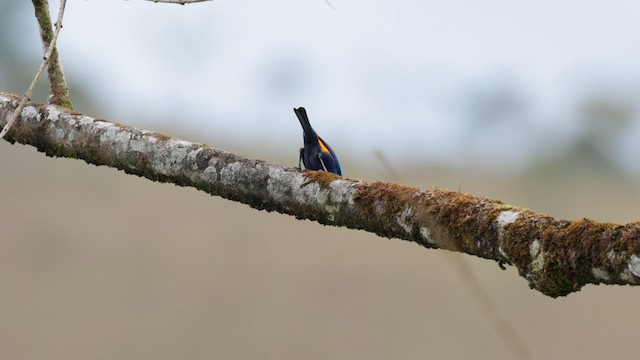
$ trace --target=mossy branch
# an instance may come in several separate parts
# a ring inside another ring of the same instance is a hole
[[[180,140],[156,132],[137,129],[71,112],[57,106],[33,104],[24,108],[18,120],[6,137],[6,141],[31,145],[50,156],[77,158],[91,164],[109,166],[152,180],[193,187],[213,195],[240,202],[257,209],[278,212],[328,225],[359,229],[390,238],[397,238],[415,242],[428,248],[438,248],[461,252],[515,266],[531,287],[553,297],[565,295],[577,291],[586,284],[640,284],[640,222],[621,225],[597,222],[585,219],[575,221],[557,220],[547,215],[505,204],[499,201],[446,190],[424,190],[392,183],[370,183],[342,178],[326,172],[307,172],[249,159],[204,145]],[[0,126],[9,119],[18,106],[19,97],[0,93]]]
[[[43,52],[45,55],[45,60],[49,60],[47,69],[50,85],[50,95],[47,103],[55,104],[67,109],[74,109],[69,96],[69,89],[65,78],[61,60],[54,42],[54,33],[51,21],[48,0],[32,0],[36,17],[40,30]],[[62,26],[61,21],[63,17],[59,13],[59,18],[55,25],[57,33]],[[51,44],[54,44],[49,56],[47,56],[48,50]],[[62,4],[60,12],[64,12],[64,7]]]

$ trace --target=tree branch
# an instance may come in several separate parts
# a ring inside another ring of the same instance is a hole
[[[441,253],[448,264],[454,271],[462,285],[469,293],[499,337],[503,340],[506,348],[511,352],[512,358],[525,360],[532,358],[531,351],[524,337],[522,337],[517,328],[513,326],[508,317],[503,316],[501,309],[495,302],[492,297],[490,292],[472,268],[471,264],[464,258],[455,254],[446,251]],[[384,169],[387,174],[389,174],[394,181],[401,181],[402,177],[382,150],[377,149],[372,152]]]
[[[183,5],[193,3],[197,3],[201,2],[212,1],[213,0],[146,0],[148,1],[152,1],[155,3],[170,3]]]
[[[183,5],[187,4],[204,2],[209,1],[214,1],[212,0],[148,0],[146,1],[151,1],[155,3],[169,3]],[[325,2],[328,6],[334,10],[336,10],[336,8],[331,4],[329,0],[325,0]]]
[[[48,48],[53,46],[50,55],[44,55],[48,62],[48,66],[47,70],[50,84],[50,95],[47,103],[55,104],[68,109],[73,109],[72,103],[69,97],[69,89],[64,74],[61,60],[54,42],[54,33],[52,29],[48,0],[32,0],[37,20],[39,25],[43,51],[45,54],[49,53]],[[57,34],[62,26],[62,16],[64,11],[66,0],[62,0],[61,3],[57,21],[55,25]]]
[[[7,141],[31,145],[48,155],[81,159],[92,164],[109,166],[156,181],[191,187],[262,210],[275,211],[328,225],[360,229],[390,238],[397,238],[415,242],[428,248],[438,248],[461,252],[515,266],[531,287],[553,297],[565,295],[578,290],[586,284],[640,284],[640,222],[621,225],[597,222],[585,219],[575,221],[557,220],[547,215],[505,204],[499,201],[440,189],[424,190],[392,183],[371,183],[341,178],[330,173],[298,170],[249,159],[204,145],[180,140],[155,132],[137,129],[71,112],[56,106],[33,104],[21,111],[19,120],[7,136]],[[18,108],[18,97],[0,93],[0,125]]]
[[[22,97],[18,106],[15,110],[12,117],[9,119],[0,132],[0,139],[4,138],[17,119],[22,110],[30,99],[33,91],[50,58],[55,46],[55,43],[62,27],[61,23],[66,3],[66,0],[61,0],[57,23],[57,28],[46,52],[43,60],[35,76],[24,95]]]

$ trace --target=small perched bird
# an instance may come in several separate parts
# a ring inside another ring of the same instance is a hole
[[[293,109],[303,129],[304,147],[300,149],[299,168],[301,161],[307,170],[324,170],[342,176],[342,170],[337,156],[328,144],[321,138],[317,134],[311,126],[305,108],[302,107]]]

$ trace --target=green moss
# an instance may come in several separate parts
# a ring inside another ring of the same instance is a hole
[[[50,103],[57,105],[65,109],[72,110],[73,106],[68,93],[68,88],[61,69],[58,65],[59,59],[58,52],[55,45],[48,60],[48,72],[51,91],[51,98]],[[42,42],[48,47],[53,38],[53,33],[48,1],[44,0],[32,0],[36,17],[39,25]]]
[[[606,256],[612,249],[627,249],[630,243],[637,243],[633,236],[625,237],[626,226],[598,222],[587,219],[582,219],[574,221],[556,220],[548,216],[527,211],[505,230],[505,239],[502,245],[509,258],[517,267],[521,275],[527,277],[531,286],[552,297],[564,296],[580,289],[584,284],[602,282],[602,279],[595,279],[592,270],[597,267],[608,273],[618,273],[624,269],[625,264],[617,264]],[[531,271],[530,265],[533,260],[531,252],[531,243],[537,240],[545,260],[540,271]]]
[[[434,220],[435,225],[439,230],[436,240],[441,247],[456,251],[460,251],[486,258],[496,259],[498,236],[495,224],[496,218],[505,207],[500,201],[478,197],[458,192],[439,190],[433,190],[431,194],[428,207],[431,216]]]
[[[613,225],[593,221],[588,218],[570,222],[564,229],[555,229],[553,237],[550,233],[546,240],[545,249],[548,254],[545,258],[545,271],[548,272],[546,290],[554,294],[565,295],[580,288],[593,278],[591,269],[603,263],[602,258],[606,253],[606,244],[608,240],[603,235]]]
[[[172,137],[168,135],[158,132],[153,132],[153,136],[160,140],[166,141],[171,139]]]
[[[356,210],[365,221],[369,222],[368,227],[371,227],[376,234],[386,237],[393,237],[398,231],[399,226],[397,222],[398,215],[413,201],[418,202],[415,196],[420,190],[416,188],[392,183],[375,182],[361,184],[353,196]]]
[[[313,182],[318,183],[322,189],[328,189],[333,181],[341,179],[341,177],[333,173],[325,171],[321,171],[305,170],[303,173],[305,180],[301,186],[305,186]]]
[[[115,127],[124,130],[132,130],[135,128],[130,127],[130,126],[115,122],[114,125]]]
[[[376,216],[383,212],[387,215],[396,215],[403,207],[407,205],[407,201],[416,193],[419,191],[417,188],[391,183],[378,182],[362,184],[354,194],[353,198],[359,205],[358,209],[366,216]]]
[[[15,101],[19,101],[21,97],[18,95],[14,93],[1,92],[0,90],[0,95],[12,98]]]

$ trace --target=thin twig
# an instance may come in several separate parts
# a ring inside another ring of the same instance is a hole
[[[44,56],[44,58],[33,80],[26,91],[12,116],[0,133],[0,139],[2,139],[10,129],[19,116],[26,104],[30,99],[33,91],[48,62],[62,27],[62,21],[66,4],[66,0],[61,0],[57,21],[55,25],[56,29],[50,44]]]
[[[325,2],[329,7],[335,11],[337,11],[337,10],[334,5],[329,1],[331,0],[325,0]]]
[[[501,338],[515,359],[532,359],[531,352],[525,340],[507,318],[504,317],[498,306],[494,301],[489,292],[467,261],[458,254],[443,252],[446,259],[461,281],[466,284],[465,288],[468,290],[483,313],[496,332]]]

